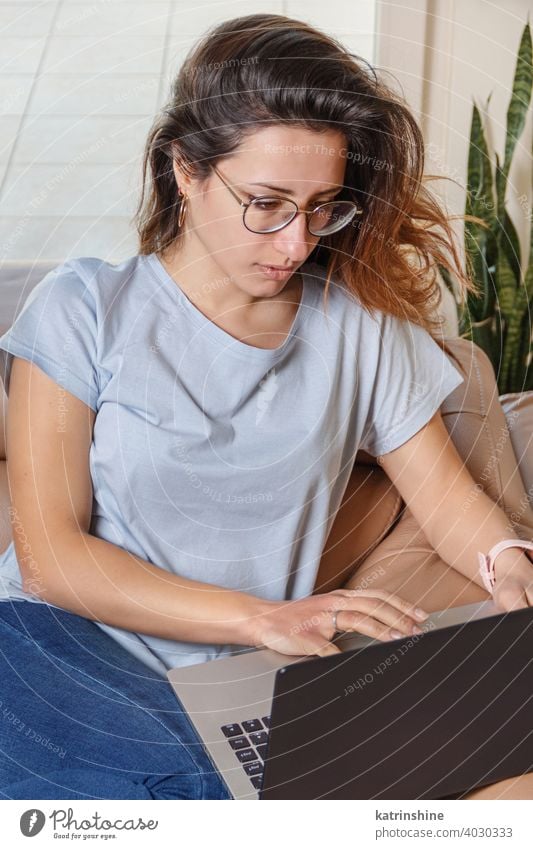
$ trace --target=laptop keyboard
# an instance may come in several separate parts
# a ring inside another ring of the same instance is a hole
[[[261,789],[264,767],[264,761],[266,754],[270,716],[256,718],[221,726],[222,731],[255,789]]]

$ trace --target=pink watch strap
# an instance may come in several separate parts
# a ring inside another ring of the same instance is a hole
[[[508,539],[495,544],[486,555],[478,551],[479,563],[479,572],[483,580],[484,586],[492,596],[495,583],[495,576],[494,563],[498,555],[505,549],[515,547],[533,551],[533,542],[526,541],[519,539]]]

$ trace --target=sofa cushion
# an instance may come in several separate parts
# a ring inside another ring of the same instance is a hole
[[[0,269],[0,336],[9,328],[20,311],[31,290],[42,280],[47,273],[57,267],[61,263],[57,261],[37,261],[33,263],[12,261],[4,261]]]
[[[533,391],[518,393],[508,393],[500,396],[500,402],[505,414],[510,437],[514,452],[516,456],[524,486],[531,506],[533,507]]]
[[[324,547],[315,584],[314,593],[329,592],[344,586],[344,582],[362,563],[393,527],[399,516],[403,507],[402,498],[383,470],[377,465],[356,463],[348,482],[347,488]]]

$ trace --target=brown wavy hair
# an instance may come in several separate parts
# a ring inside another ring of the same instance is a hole
[[[363,215],[339,232],[322,238],[308,258],[327,268],[325,297],[332,277],[352,293],[367,311],[380,310],[423,326],[446,352],[457,361],[440,337],[442,323],[435,315],[442,298],[436,270],[439,264],[449,271],[456,282],[458,301],[477,289],[468,272],[464,272],[451,225],[451,220],[425,184],[436,177],[424,174],[424,144],[421,131],[406,102],[381,81],[370,64],[346,50],[340,42],[302,21],[275,14],[254,14],[229,20],[208,29],[187,56],[171,86],[170,99],[157,116],[147,138],[143,161],[142,191],[134,221],[139,236],[139,253],[163,252],[181,236],[178,221],[180,203],[171,159],[176,159],[198,181],[207,179],[218,160],[234,152],[257,128],[282,122],[319,132],[330,129],[341,130],[346,136],[346,173],[341,198],[354,199],[363,206]]]

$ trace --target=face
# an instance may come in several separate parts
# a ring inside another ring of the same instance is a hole
[[[177,185],[188,197],[183,246],[188,263],[197,263],[202,273],[212,280],[226,280],[252,298],[263,298],[278,294],[288,283],[294,273],[306,260],[320,239],[308,232],[305,214],[299,214],[283,229],[267,234],[257,234],[249,231],[243,224],[243,209],[214,171],[204,183],[193,181],[174,163]],[[300,209],[312,209],[319,204],[334,199],[344,186],[346,138],[340,131],[330,130],[319,133],[290,126],[275,126],[261,129],[246,139],[234,153],[217,162],[217,169],[236,194],[246,203],[254,197],[274,195],[294,200]],[[289,268],[289,274],[270,276],[263,267],[272,265]]]

